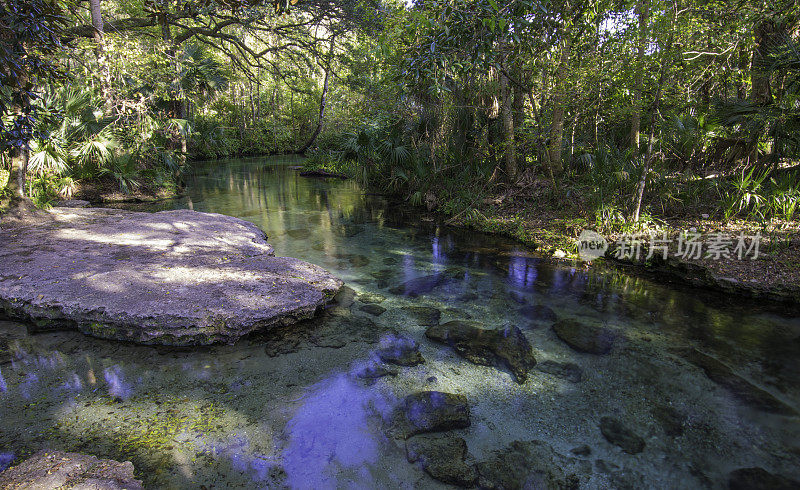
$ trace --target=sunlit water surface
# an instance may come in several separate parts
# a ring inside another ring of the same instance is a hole
[[[23,327],[0,322],[0,341],[14,353],[0,359],[0,469],[40,448],[63,449],[134,462],[138,477],[153,488],[388,488],[435,488],[443,485],[406,461],[404,443],[387,432],[387,421],[398,399],[422,389],[464,394],[472,406],[471,427],[453,432],[467,441],[470,462],[487,460],[514,441],[542,440],[577,467],[582,488],[727,488],[727,474],[736,468],[757,466],[797,479],[800,475],[800,425],[797,417],[766,413],[687,360],[686,351],[694,349],[724,362],[733,372],[795,409],[800,405],[800,319],[779,307],[762,308],[741,300],[627,276],[614,271],[594,272],[554,264],[507,240],[421,221],[405,206],[391,206],[378,196],[367,195],[353,181],[302,179],[287,158],[259,158],[198,164],[183,199],[145,206],[145,210],[184,208],[236,216],[262,227],[278,255],[299,257],[331,270],[359,294],[348,312],[326,317],[280,335],[255,335],[230,346],[187,349],[142,346],[92,339],[70,331],[28,335]],[[441,321],[470,319],[489,327],[519,326],[532,345],[537,361],[573,362],[583,370],[579,383],[534,370],[521,386],[504,370],[470,364],[448,348],[425,339],[424,329],[404,306],[429,306],[441,311]],[[608,356],[577,353],[555,336],[539,306],[549,307],[559,318],[573,318],[615,329],[621,336]],[[395,367],[397,374],[366,383],[352,374],[373,360],[378,338],[399,334],[416,339],[426,363],[412,367]],[[606,441],[597,425],[604,416],[612,416],[643,438],[647,446],[638,454],[628,454]],[[361,310],[366,292],[382,295],[385,312],[376,317]],[[388,290],[421,276],[399,295]],[[591,454],[572,455],[571,449],[588,444]]]

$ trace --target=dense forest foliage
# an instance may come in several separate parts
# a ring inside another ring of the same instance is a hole
[[[716,0],[420,0],[407,4],[393,0],[294,0],[263,3],[244,0],[88,0],[1,0],[0,5],[0,105],[4,177],[8,177],[6,196],[30,196],[40,205],[69,196],[88,181],[111,180],[125,193],[144,187],[176,187],[192,160],[242,155],[301,152],[311,156],[309,164],[351,174],[374,186],[447,213],[480,219],[479,203],[489,197],[536,191],[552,206],[567,203],[599,224],[648,222],[660,216],[707,213],[725,219],[794,220],[800,200],[800,174],[792,168],[800,153],[800,10],[794,1]]]

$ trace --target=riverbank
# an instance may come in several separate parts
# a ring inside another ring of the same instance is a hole
[[[424,212],[429,220],[436,220],[450,225],[513,238],[547,256],[582,267],[610,266],[623,268],[628,273],[643,274],[692,286],[754,298],[800,305],[800,222],[773,220],[768,225],[742,219],[725,221],[706,214],[653,219],[635,226],[618,217],[600,218],[588,211],[579,198],[567,199],[556,198],[548,180],[539,178],[513,187],[506,186],[475,201],[470,212],[447,213],[442,210],[452,208],[441,202]],[[584,230],[597,231],[609,245],[603,257],[588,262],[580,256],[578,246],[579,237]],[[648,259],[652,239],[660,247],[667,241],[669,247],[666,256],[661,248]],[[323,171],[347,172],[348,166],[324,165]],[[699,243],[687,250],[685,241],[688,237]],[[740,240],[745,248],[737,251]]]

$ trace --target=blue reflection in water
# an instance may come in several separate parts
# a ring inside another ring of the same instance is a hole
[[[2,372],[0,369],[0,392],[6,392],[8,388],[7,389],[7,385],[3,377]]]
[[[126,399],[131,396],[132,390],[129,384],[124,381],[122,370],[117,364],[112,367],[104,369],[104,377],[108,386],[109,394],[115,397]]]
[[[385,417],[390,413],[391,404],[388,398],[354,383],[344,374],[338,374],[332,378],[324,380],[312,386],[303,404],[286,426],[288,443],[283,452],[284,469],[287,475],[287,484],[293,488],[337,488],[337,473],[344,469],[361,469],[360,476],[369,484],[369,475],[366,466],[378,462],[379,442],[375,433],[370,432],[368,424],[370,415],[376,412]]]
[[[508,268],[508,282],[514,287],[522,289],[531,289],[535,284],[538,276],[537,265],[538,261],[516,256],[511,258]]]
[[[62,388],[66,391],[70,391],[75,392],[82,391],[83,387],[82,381],[76,373],[72,373],[71,375],[67,377],[66,381],[63,383]]]
[[[15,457],[14,453],[10,452],[0,452],[0,472],[1,472],[8,468],[11,464]]]

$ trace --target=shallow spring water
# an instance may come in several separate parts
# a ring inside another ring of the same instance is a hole
[[[726,488],[731,470],[755,466],[800,480],[800,425],[798,417],[772,413],[742,382],[796,410],[800,404],[800,319],[777,307],[759,308],[741,300],[627,276],[613,271],[589,272],[547,262],[508,240],[421,222],[408,210],[389,207],[381,198],[367,195],[352,181],[304,179],[288,166],[298,161],[284,158],[234,160],[198,165],[183,199],[145,206],[145,210],[183,208],[227,214],[254,222],[266,232],[277,254],[302,258],[333,271],[356,292],[350,308],[277,334],[254,335],[231,346],[185,349],[140,346],[94,339],[70,331],[29,335],[23,326],[0,321],[0,469],[42,447],[82,452],[134,463],[138,477],[152,488],[436,488],[445,486],[406,460],[404,442],[387,432],[385,421],[400,398],[425,389],[466,395],[471,407],[471,427],[452,431],[467,442],[470,463],[493,460],[515,441],[541,441],[552,449],[552,460],[540,464],[569,468],[583,488]],[[489,327],[518,326],[530,342],[540,366],[547,361],[578,365],[581,377],[533,370],[524,384],[517,384],[507,371],[469,363],[448,348],[425,339],[425,323],[409,306],[435,308],[442,322],[470,319]],[[381,337],[404,334],[418,341],[425,364],[393,368],[397,374],[368,382],[352,375],[373,359]],[[609,327],[620,335],[612,351],[604,356],[575,352],[550,329],[556,316]],[[602,417],[614,418],[645,441],[643,451],[631,455],[608,441],[599,428]],[[730,371],[704,370],[696,352],[721,361]]]

